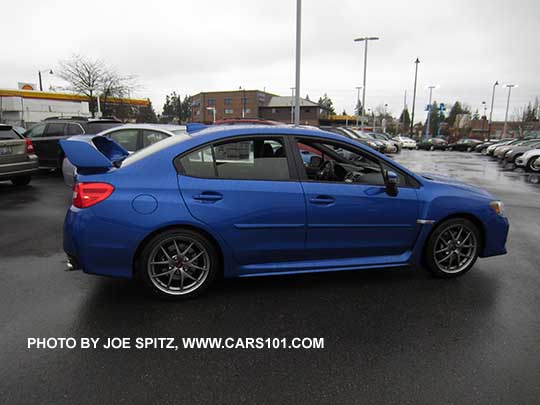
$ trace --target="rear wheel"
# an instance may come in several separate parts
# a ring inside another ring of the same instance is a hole
[[[14,185],[19,186],[24,186],[29,184],[31,180],[31,176],[18,176],[13,178],[12,177],[11,181]]]
[[[436,150],[434,149],[436,148],[432,145],[433,146],[430,146],[429,150],[432,151]]]
[[[473,222],[463,218],[456,218],[445,221],[437,227],[428,240],[425,251],[425,260],[429,270],[434,276],[445,278],[457,277],[467,272],[472,268],[478,257],[481,239],[479,230]]]
[[[177,229],[166,231],[153,237],[145,246],[140,256],[138,266],[142,280],[147,288],[154,294],[169,299],[184,299],[193,297],[201,294],[211,285],[218,271],[219,265],[219,256],[213,244],[200,234],[190,230]]]

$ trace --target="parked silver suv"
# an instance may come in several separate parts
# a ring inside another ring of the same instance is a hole
[[[27,185],[31,180],[32,174],[38,170],[38,158],[34,152],[34,148],[30,139],[25,138],[9,125],[0,124],[0,181],[9,180],[15,185]]]

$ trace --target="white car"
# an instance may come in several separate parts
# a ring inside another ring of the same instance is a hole
[[[401,142],[402,146],[402,148],[407,149],[416,149],[416,141],[408,137],[400,135],[393,138],[394,139]]]
[[[531,171],[538,172],[540,171],[540,149],[533,149],[526,152],[522,155],[518,157],[515,161],[516,166],[519,167],[525,168]]]
[[[159,124],[127,124],[111,128],[99,133],[98,135],[105,136],[114,140],[127,150],[131,154],[154,143],[172,136],[188,133],[185,125]],[[67,186],[72,187],[74,182],[75,168],[67,158],[63,158],[62,170],[64,181]]]

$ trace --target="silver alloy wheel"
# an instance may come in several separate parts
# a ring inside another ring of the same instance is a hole
[[[206,249],[197,241],[188,237],[173,237],[166,239],[158,244],[150,253],[147,265],[147,271],[150,279],[156,288],[170,295],[182,295],[190,293],[200,287],[204,282],[208,276],[210,268],[210,256]]]
[[[434,260],[437,266],[442,272],[450,274],[458,273],[466,269],[475,258],[478,248],[477,238],[472,229],[462,224],[456,224],[450,226],[440,233],[434,245]]]

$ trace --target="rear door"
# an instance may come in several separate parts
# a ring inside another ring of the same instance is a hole
[[[52,122],[54,123],[48,123],[45,129],[43,136],[38,138],[34,145],[35,149],[40,161],[40,165],[55,168],[61,167],[62,161],[62,151],[59,143],[60,139],[64,139],[66,137],[65,133],[66,123],[58,122],[59,123]]]
[[[26,142],[24,138],[18,134],[9,126],[4,126],[0,125],[0,175],[2,174],[1,165],[9,165],[15,163],[25,162],[27,160],[26,147]],[[5,171],[9,171],[7,167]]]
[[[238,138],[200,148],[176,160],[179,187],[191,215],[209,226],[225,240],[233,251],[236,259],[244,268],[244,272],[254,273],[279,270],[272,263],[294,260],[304,257],[305,217],[305,205],[302,187],[296,177],[293,163],[286,158],[290,154],[283,138],[276,136],[255,136]]]

